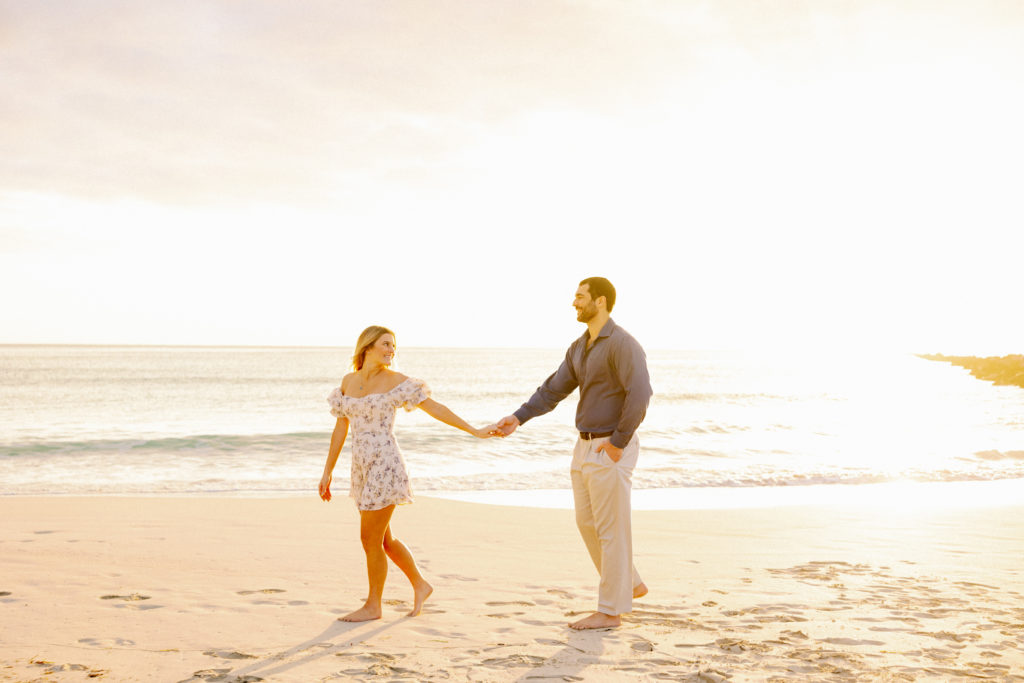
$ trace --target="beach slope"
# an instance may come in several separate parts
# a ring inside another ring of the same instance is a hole
[[[355,625],[336,621],[365,598],[365,571],[355,509],[344,497],[329,504],[310,499],[126,498],[0,498],[0,680],[223,681],[420,680],[524,681],[681,680],[1024,680],[1024,506],[927,507],[823,505],[729,510],[641,511],[634,513],[636,563],[651,590],[617,631],[574,632],[565,623],[594,608],[597,577],[574,527],[571,511],[506,507],[423,498],[397,511],[392,531],[410,546],[436,591],[420,617],[405,618],[412,590],[392,565],[383,619]]]

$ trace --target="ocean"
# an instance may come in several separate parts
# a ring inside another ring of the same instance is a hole
[[[648,351],[648,362],[655,394],[640,430],[641,456],[634,477],[634,492],[669,507],[707,498],[708,494],[754,498],[771,490],[786,500],[803,489],[832,494],[878,484],[949,484],[991,480],[1018,487],[1024,480],[1024,390],[979,381],[960,368],[906,354],[843,355],[724,351]],[[48,346],[0,346],[0,495],[315,496],[334,423],[325,398],[347,370],[350,348],[323,348]],[[479,440],[433,420],[422,411],[400,412],[395,431],[417,493],[475,500],[565,501],[574,428],[575,397],[570,397],[551,413],[527,423],[508,439]],[[565,349],[483,349],[401,348],[394,368],[429,383],[433,397],[475,425],[487,425],[516,409],[559,364]],[[335,494],[348,492],[349,449],[346,445],[334,475]]]

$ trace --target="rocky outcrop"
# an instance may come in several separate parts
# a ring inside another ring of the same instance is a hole
[[[931,360],[948,362],[954,365],[968,369],[973,376],[979,379],[990,381],[997,385],[1010,385],[1024,388],[1024,355],[1010,355],[999,357],[947,356],[941,354],[919,354],[921,358]]]

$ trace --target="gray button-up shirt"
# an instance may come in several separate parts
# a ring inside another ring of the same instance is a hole
[[[619,448],[625,447],[644,418],[652,394],[645,354],[639,343],[628,333],[609,318],[593,344],[588,350],[589,330],[570,346],[561,365],[514,414],[521,424],[550,411],[579,386],[580,394],[576,415],[576,427],[580,432],[612,433],[610,443]]]

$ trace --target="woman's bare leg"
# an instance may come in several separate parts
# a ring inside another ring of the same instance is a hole
[[[378,619],[382,616],[381,600],[388,570],[388,558],[384,551],[384,540],[394,509],[394,505],[379,510],[360,511],[360,532],[361,542],[366,556],[369,593],[363,607],[341,618],[342,621],[357,622]]]
[[[386,554],[406,576],[414,588],[414,607],[406,616],[417,616],[420,612],[423,604],[432,592],[433,588],[422,576],[408,548],[398,539],[393,537],[389,525],[385,532],[383,540],[383,547]]]

